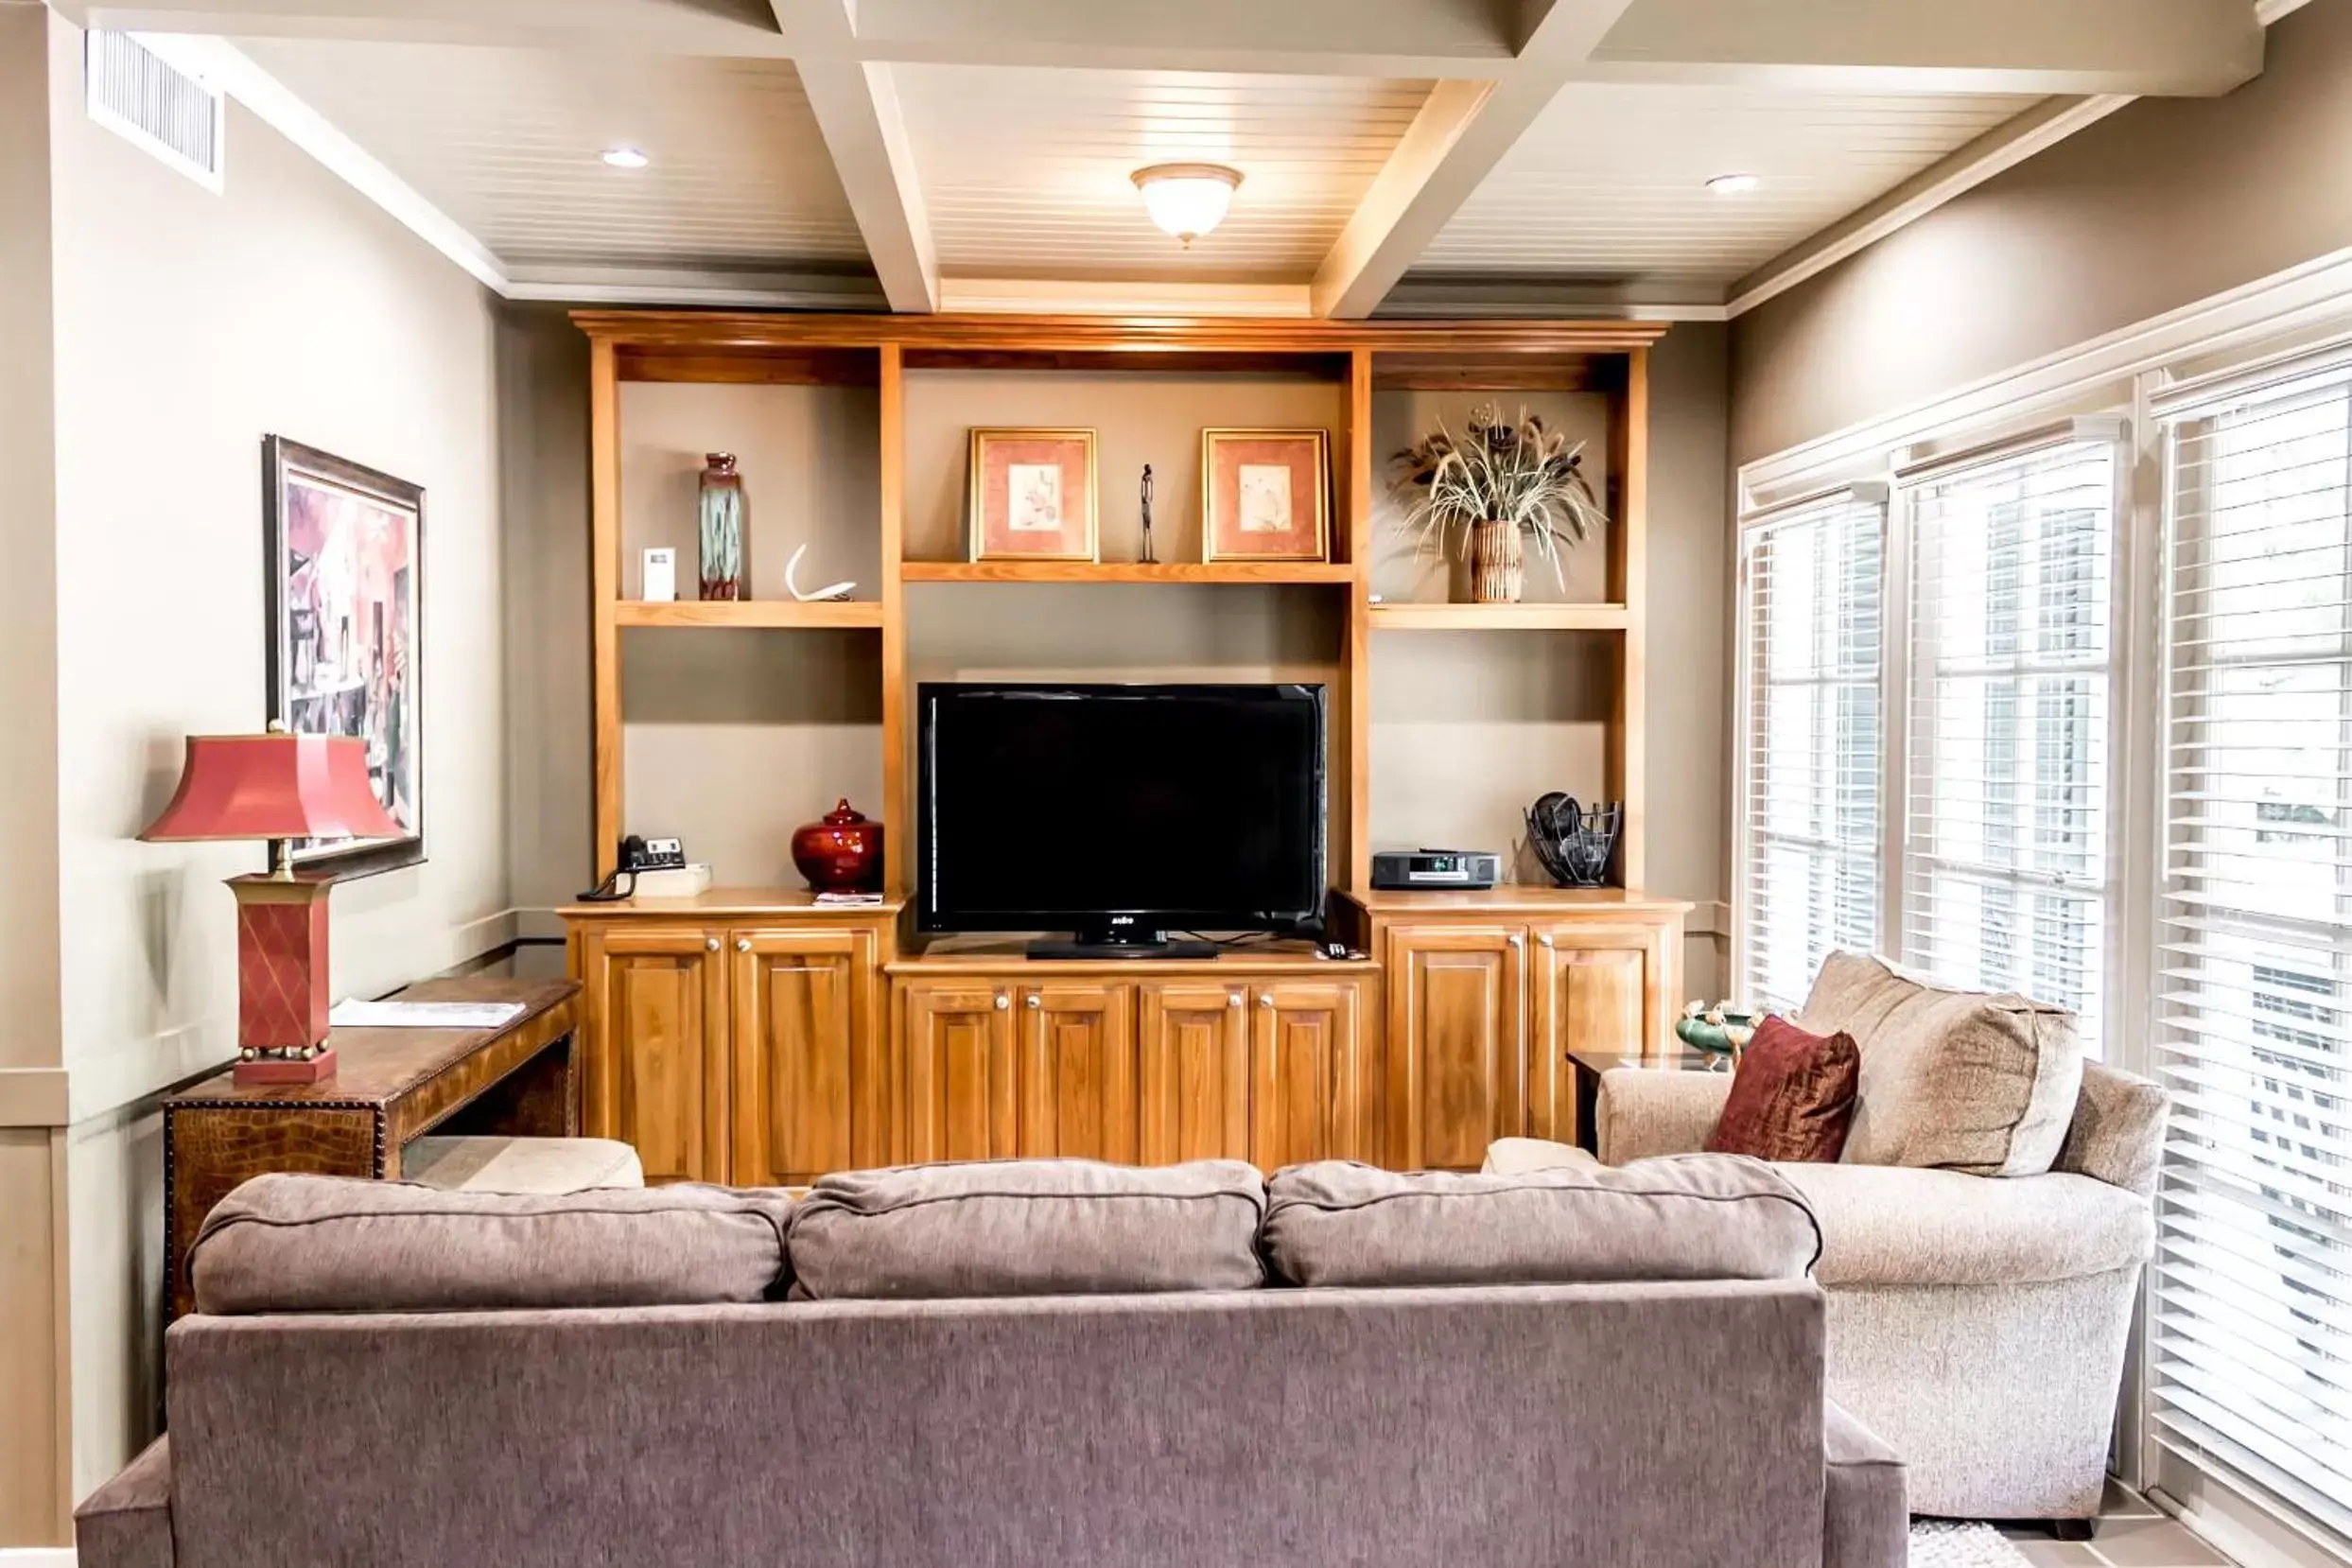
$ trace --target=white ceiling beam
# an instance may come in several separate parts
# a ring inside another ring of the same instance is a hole
[[[1825,270],[1922,218],[1941,206],[2135,100],[2127,94],[2086,97],[2052,98],[1995,127],[1836,223],[1821,230],[1736,282],[1730,290],[1729,310],[1734,317]]]
[[[1184,0],[1184,4],[1072,4],[1068,0],[995,0],[982,7],[966,0],[858,0],[856,45],[862,58],[969,65],[1046,65],[1069,68],[1317,74],[1401,78],[1493,76],[1511,64],[1525,40],[1516,9],[1506,0],[1426,0],[1368,7],[1362,0]]]
[[[856,59],[848,0],[770,0],[794,59],[803,90],[825,140],[885,295],[893,311],[926,313],[939,309],[939,279],[934,245],[890,64]]]
[[[1368,317],[1494,166],[1519,140],[1632,0],[1556,0],[1538,18],[1512,67],[1491,82],[1451,80],[1438,82],[1316,270],[1310,292],[1316,316]]]
[[[54,8],[82,27],[254,38],[299,38],[386,43],[446,44],[555,48],[601,47],[643,50],[663,54],[745,58],[782,58],[785,48],[779,28],[745,9],[740,16],[685,0],[50,0]]]
[[[1821,5],[1818,0],[1641,0],[1594,50],[1588,79],[1722,82],[1837,88],[2099,95],[2217,96],[2258,75],[2263,60],[2262,25],[2249,0],[1876,0],[1869,4]]]

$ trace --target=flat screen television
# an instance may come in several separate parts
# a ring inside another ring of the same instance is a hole
[[[918,689],[917,927],[926,932],[1076,932],[1079,940],[1065,950],[1167,951],[1169,931],[1274,932],[1320,919],[1326,885],[1325,693],[1319,685],[1084,685],[924,683]]]

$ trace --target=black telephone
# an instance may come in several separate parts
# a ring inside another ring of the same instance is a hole
[[[616,869],[595,888],[579,894],[581,901],[613,901],[634,896],[637,872],[653,870],[684,869],[688,863],[680,838],[671,837],[648,839],[634,834],[623,837],[618,844]],[[621,886],[622,879],[627,878],[627,886]]]

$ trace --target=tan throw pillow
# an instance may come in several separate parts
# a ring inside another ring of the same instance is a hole
[[[796,1212],[790,1241],[795,1299],[940,1298],[1252,1289],[1264,1281],[1255,1242],[1265,1201],[1258,1168],[1237,1160],[1205,1160],[1162,1167],[1128,1167],[1081,1159],[1010,1159],[936,1164],[831,1174],[819,1178]]]
[[[2083,1063],[2071,1013],[2012,994],[1991,995],[1942,985],[1871,955],[1839,951],[1826,958],[1797,1022],[1813,1033],[1849,1033],[1859,1047],[1861,1064],[1856,1107],[1842,1157],[1849,1163],[1950,1169],[1980,1176],[2034,1176],[2049,1170],[2063,1146],[2081,1086]]]

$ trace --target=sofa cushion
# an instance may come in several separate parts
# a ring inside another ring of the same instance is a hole
[[[1537,1170],[1568,1167],[1597,1168],[1601,1163],[1595,1156],[1576,1146],[1552,1141],[1520,1137],[1507,1137],[1490,1141],[1481,1166],[1481,1174],[1511,1176]]]
[[[2081,1084],[2082,1061],[2071,1014],[2012,994],[1990,995],[1939,985],[1871,955],[1840,951],[1826,958],[1798,1020],[1811,1032],[1852,1034],[1862,1054],[1857,1105],[1842,1159],[1859,1164],[1949,1168],[1981,1176],[2032,1176],[2049,1170],[2063,1144]]]
[[[819,1177],[794,1218],[790,1241],[796,1299],[915,1298],[1133,1293],[1254,1288],[1264,1281],[1255,1240],[1264,1210],[1264,1186],[1257,1168],[1240,1160],[1207,1160],[1164,1167],[1127,1167],[1072,1159],[947,1163],[834,1174]]]
[[[601,1189],[557,1195],[449,1192],[406,1183],[276,1173],[249,1179],[211,1211],[189,1251],[197,1311],[209,1314],[544,1309],[758,1301],[781,1282],[792,1198],[780,1191],[676,1185],[649,1189]]]
[[[1285,1168],[1270,1182],[1264,1235],[1269,1259],[1282,1278],[1307,1286],[1461,1285],[1669,1280],[1803,1278],[1821,1248],[1820,1234],[1801,1194],[1764,1162],[1729,1156],[1687,1155],[1643,1160],[1622,1168],[1567,1165],[1507,1175],[1391,1172],[1346,1160]]]
[[[1814,1035],[1776,1015],[1766,1018],[1742,1054],[1724,1109],[1705,1146],[1707,1152],[1746,1155],[1776,1161],[1836,1161],[1846,1142],[1855,1104],[1860,1057],[1855,1040],[1848,1034]]]
[[[1983,1285],[2061,1281],[2107,1272],[2144,1262],[2153,1248],[2154,1222],[2148,1200],[2090,1177],[2059,1174],[1998,1181],[1950,1171],[1846,1164],[1789,1164],[1774,1168],[1811,1203],[1824,1240],[1815,1277],[1824,1285]]]

